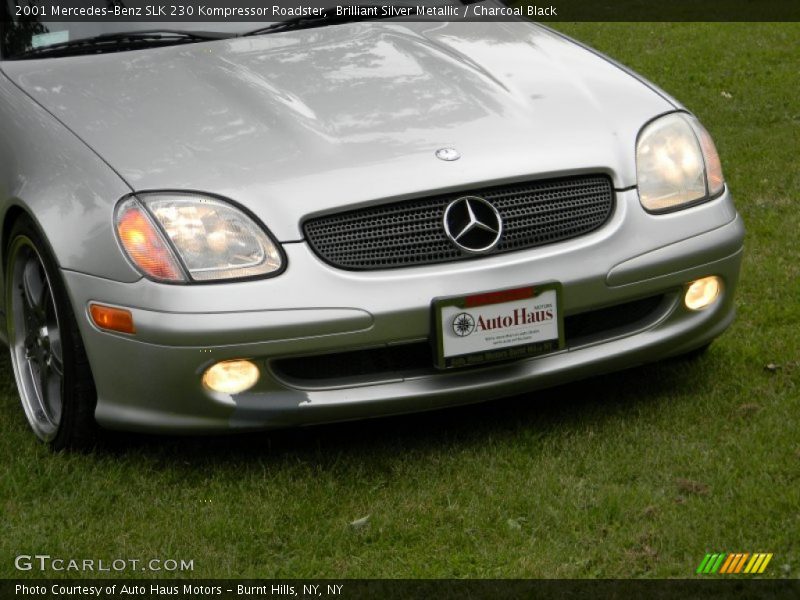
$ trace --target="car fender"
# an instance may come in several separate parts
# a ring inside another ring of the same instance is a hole
[[[120,176],[77,136],[6,77],[0,66],[0,214],[3,220],[1,248],[6,249],[8,235],[15,216],[22,210],[31,217],[46,237],[59,267],[122,282],[135,282],[142,277],[126,259],[119,246],[113,228],[113,212],[117,200],[132,190]]]

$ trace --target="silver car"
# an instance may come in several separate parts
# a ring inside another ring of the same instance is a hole
[[[274,24],[54,22],[5,16],[0,65],[0,210],[2,225],[5,337],[25,415],[35,435],[57,449],[91,444],[99,428],[194,433],[254,430],[406,413],[506,396],[702,349],[731,324],[745,230],[724,181],[716,146],[697,119],[669,95],[624,67],[560,34],[529,22],[415,22],[362,15],[324,21],[309,17]]]

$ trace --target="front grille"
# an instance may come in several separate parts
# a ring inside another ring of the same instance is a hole
[[[462,251],[446,237],[443,225],[444,212],[450,202],[465,195],[482,197],[497,209],[503,221],[503,236],[489,255],[525,249],[570,239],[595,230],[607,221],[613,209],[614,195],[610,179],[603,175],[590,175],[498,186],[388,204],[309,219],[302,226],[309,245],[324,261],[336,267],[351,270],[373,270],[441,263],[477,257]]]
[[[414,371],[433,371],[434,357],[431,345],[427,340],[408,344],[303,357],[279,359],[272,362],[272,369],[279,375],[293,380],[320,381],[379,375],[408,373]],[[604,335],[612,336],[621,335],[648,325],[653,322],[663,314],[665,295],[659,295],[565,317],[564,321],[566,345],[570,347],[596,340]]]

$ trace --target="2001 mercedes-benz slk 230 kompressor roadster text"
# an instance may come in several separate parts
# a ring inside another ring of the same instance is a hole
[[[629,71],[569,39],[533,23],[415,22],[392,19],[295,20],[277,24],[230,23],[156,24],[14,22],[4,22],[0,86],[0,175],[5,327],[21,402],[34,433],[56,448],[90,443],[97,427],[160,432],[215,432],[289,426],[402,413],[495,398],[696,350],[708,344],[732,322],[744,229],[728,191],[714,144],[703,126],[674,99]]]

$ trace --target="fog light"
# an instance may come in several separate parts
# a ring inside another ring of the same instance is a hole
[[[217,363],[206,370],[202,379],[204,385],[209,389],[218,392],[230,394],[235,394],[243,392],[253,387],[259,379],[259,369],[254,363],[248,360],[231,360]]]
[[[690,284],[685,295],[685,303],[686,307],[692,310],[700,310],[705,308],[712,304],[718,297],[721,289],[721,282],[719,278],[715,276],[710,276],[695,281]]]

